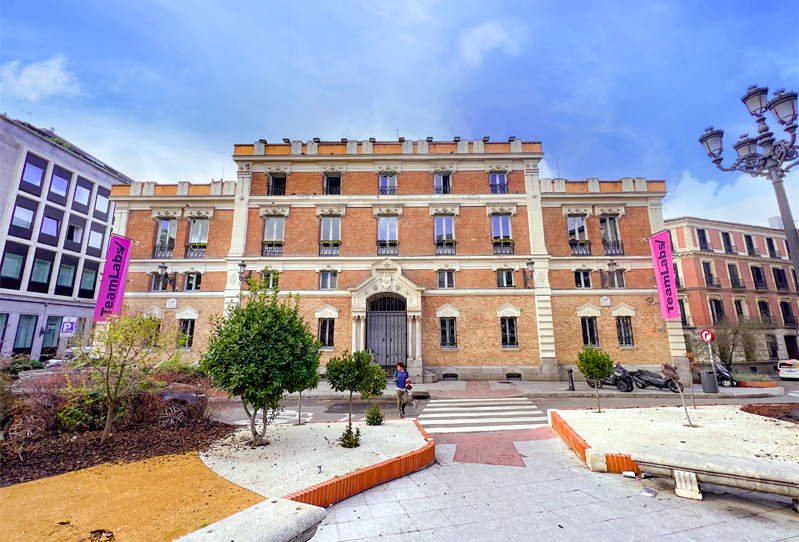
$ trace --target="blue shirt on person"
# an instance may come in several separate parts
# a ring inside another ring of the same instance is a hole
[[[402,390],[406,389],[406,384],[408,377],[408,373],[405,371],[395,371],[393,377],[396,384],[397,389],[401,389]]]

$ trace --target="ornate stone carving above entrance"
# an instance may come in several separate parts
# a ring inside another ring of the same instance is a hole
[[[354,316],[361,315],[365,316],[366,312],[367,300],[374,295],[382,293],[393,293],[406,298],[406,310],[409,315],[421,315],[421,294],[425,288],[417,285],[402,275],[402,266],[391,259],[384,259],[372,265],[372,276],[363,281],[355,287],[347,288],[352,297],[352,312]]]

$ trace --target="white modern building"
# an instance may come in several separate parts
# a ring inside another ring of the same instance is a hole
[[[131,180],[49,130],[40,129],[28,123],[0,115],[0,334],[1,356],[26,355],[34,359],[53,357],[57,351],[62,320],[66,317],[77,317],[79,330],[92,319],[99,277],[114,214],[109,196],[112,184],[129,184]]]

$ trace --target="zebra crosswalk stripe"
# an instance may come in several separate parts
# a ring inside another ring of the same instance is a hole
[[[539,428],[547,424],[547,415],[525,397],[507,398],[433,400],[428,402],[424,410],[418,415],[417,420],[428,433],[456,433],[501,431]]]

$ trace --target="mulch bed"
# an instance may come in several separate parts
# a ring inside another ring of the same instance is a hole
[[[745,405],[740,409],[745,412],[784,421],[799,424],[799,403],[781,403],[777,404],[751,404]]]
[[[4,487],[107,463],[122,461],[137,461],[158,456],[205,450],[215,441],[236,431],[238,427],[208,420],[189,420],[179,426],[165,428],[155,425],[116,428],[104,445],[100,446],[101,431],[66,433],[31,438],[26,441],[22,451],[23,462],[9,441],[0,442],[0,487]]]

